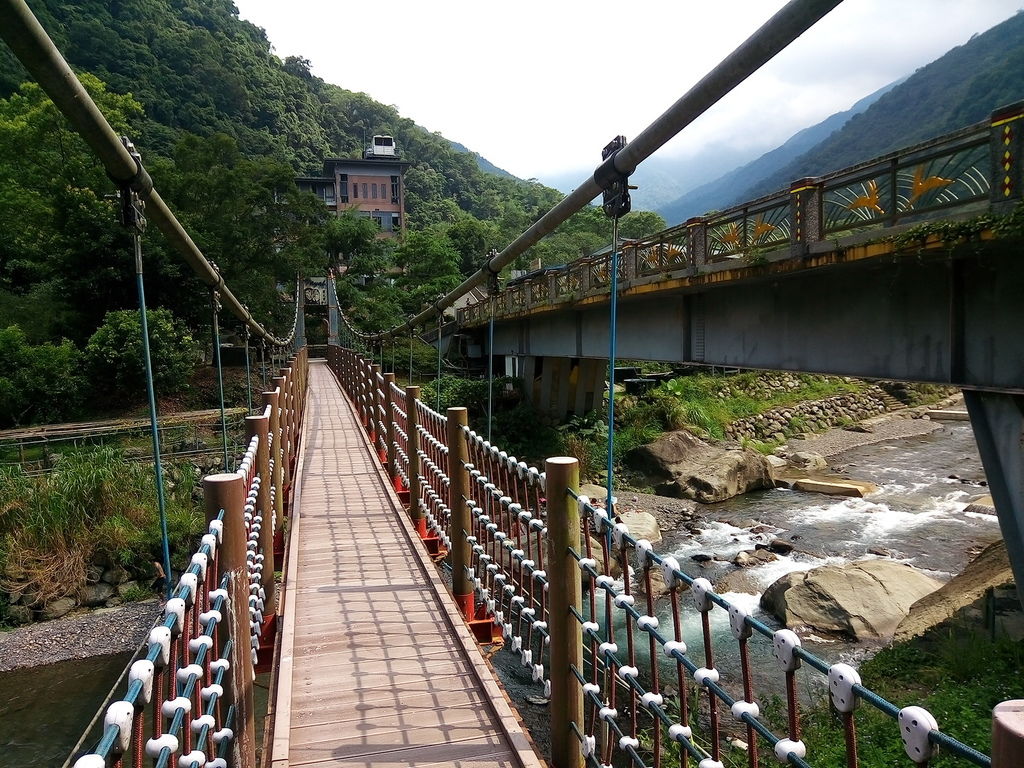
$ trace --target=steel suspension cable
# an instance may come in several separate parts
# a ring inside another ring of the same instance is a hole
[[[680,132],[842,2],[842,0],[791,0],[630,142],[601,165],[595,172],[498,254],[487,259],[480,269],[435,303],[401,325],[373,336],[381,338],[421,325],[441,309],[448,307],[471,290],[486,283],[492,274],[496,274],[577,212],[587,206],[606,186],[610,178],[630,175],[638,165]]]
[[[165,597],[170,597],[172,587],[167,515],[156,403],[144,284],[141,239],[141,230],[134,220],[131,224],[135,264],[136,279],[148,404],[151,427],[151,438],[153,450],[154,478],[161,531],[163,567],[165,578]],[[134,208],[130,201],[132,194],[126,187],[121,193],[129,197],[124,202],[127,208]]]

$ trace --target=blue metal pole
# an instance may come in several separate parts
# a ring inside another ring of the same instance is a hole
[[[612,250],[609,261],[610,275],[610,312],[609,335],[609,390],[608,425],[607,476],[606,480],[607,492],[607,508],[610,516],[614,519],[613,493],[614,438],[615,430],[614,420],[616,352],[617,342],[617,288],[618,266],[618,216],[613,221],[613,235]]]
[[[246,380],[247,398],[248,414],[252,415],[253,411],[252,402],[252,387],[250,367],[250,357],[249,334],[248,326],[244,328],[245,348],[245,360]]]
[[[148,328],[147,314],[143,276],[141,237],[139,231],[133,231],[133,240],[135,260],[137,293],[139,301],[141,331],[149,410],[154,461],[154,473],[161,530],[164,577],[166,597],[170,597],[173,586],[170,558],[165,493],[159,440],[158,425]]]
[[[228,445],[223,378],[221,354],[219,336],[219,323],[218,319],[219,303],[217,292],[213,291],[211,295],[212,303],[212,323],[214,358],[217,370],[221,419],[223,462],[224,472],[229,471],[228,460]]]
[[[441,407],[441,370],[442,362],[441,337],[443,310],[438,316],[437,347],[437,375],[435,383],[436,395],[436,410],[440,413]]]
[[[492,293],[490,300],[490,313],[488,331],[488,400],[487,423],[487,440],[491,441],[492,431],[493,401],[493,344],[494,322],[494,297]]]

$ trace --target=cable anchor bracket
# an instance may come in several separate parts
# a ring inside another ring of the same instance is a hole
[[[602,164],[594,172],[593,179],[603,191],[602,208],[607,218],[618,219],[631,211],[629,176],[635,169],[631,168],[624,172],[618,168],[615,163],[616,156],[627,144],[625,137],[620,135],[614,138],[602,151]]]
[[[148,224],[144,214],[145,206],[145,201],[142,195],[136,190],[139,185],[138,180],[143,177],[149,178],[142,165],[140,154],[130,139],[122,135],[121,140],[123,145],[136,163],[137,173],[132,179],[122,180],[115,180],[118,185],[118,197],[120,205],[119,216],[119,223],[127,229],[135,230],[139,234],[143,234]]]

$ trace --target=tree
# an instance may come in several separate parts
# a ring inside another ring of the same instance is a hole
[[[122,310],[108,313],[103,323],[90,338],[85,350],[86,363],[94,380],[104,381],[104,392],[98,393],[114,401],[142,400],[145,396],[146,386],[141,325],[138,311]],[[183,323],[165,309],[152,309],[146,313],[155,390],[158,395],[177,393],[188,386],[189,379],[199,360],[200,347]]]
[[[501,244],[501,239],[497,226],[490,222],[482,221],[469,214],[463,214],[447,228],[446,235],[460,256],[460,270],[463,276],[468,276],[477,270],[488,252]]]
[[[324,227],[326,249],[331,256],[332,266],[344,266],[347,278],[361,278],[365,281],[372,280],[385,272],[391,266],[389,245],[378,236],[380,231],[378,226],[371,218],[359,215],[356,210],[348,210],[335,217],[328,217]]]
[[[666,221],[660,214],[650,211],[633,211],[620,219],[619,230],[620,237],[638,239],[650,236],[666,228]]]
[[[58,296],[70,311],[68,334],[84,340],[108,309],[124,307],[134,300],[134,270],[129,238],[118,223],[116,204],[106,196],[115,190],[99,162],[37,84],[27,83],[8,99],[0,101],[0,231],[7,233],[0,241],[0,286],[15,293],[24,293],[45,282],[54,285],[51,295]],[[83,73],[80,80],[117,132],[130,133],[130,124],[141,116],[141,106],[130,97],[110,93],[99,79]]]
[[[27,424],[65,421],[77,414],[86,394],[86,381],[81,372],[81,355],[77,348],[66,339],[57,344],[46,343],[36,346],[29,345],[21,329],[15,325],[0,331],[0,424],[5,428]]]
[[[396,281],[396,287],[401,290],[400,303],[406,313],[417,313],[424,305],[432,302],[459,284],[461,277],[459,267],[460,255],[444,232],[436,229],[409,233],[404,243],[395,250],[396,263],[405,270]]]
[[[167,198],[201,250],[216,263],[234,294],[247,304],[255,317],[286,334],[292,311],[281,302],[276,286],[294,281],[296,274],[325,275],[328,267],[324,239],[327,214],[322,202],[311,194],[298,192],[292,171],[282,163],[266,160],[259,162],[244,157],[234,139],[221,133],[205,138],[190,136],[182,140],[175,151],[174,165],[161,167]],[[192,308],[190,317],[199,310]]]

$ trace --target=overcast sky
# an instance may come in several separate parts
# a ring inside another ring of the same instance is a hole
[[[637,0],[627,3],[604,0],[518,0],[509,3],[484,0],[396,0],[374,3],[330,2],[323,0],[235,0],[242,17],[264,28],[278,56],[301,55],[311,60],[314,73],[330,82],[396,106],[404,116],[465,145],[519,177],[540,179],[579,168],[582,175],[599,164],[600,150],[616,133],[633,137],[784,4],[778,0]],[[1024,0],[847,0],[660,151],[669,156],[686,156],[712,140],[743,148],[771,146],[888,83],[911,72],[1015,13]]]

